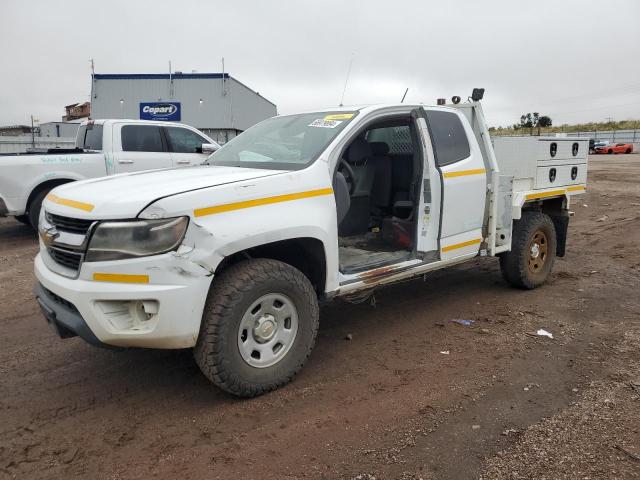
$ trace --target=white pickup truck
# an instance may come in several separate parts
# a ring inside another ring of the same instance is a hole
[[[75,149],[52,149],[45,153],[0,154],[0,216],[10,215],[36,229],[41,203],[51,189],[62,184],[84,179],[145,170],[202,164],[219,145],[196,129],[182,124],[136,120],[97,120],[83,122],[78,129]]]
[[[498,256],[505,280],[519,288],[535,288],[547,280],[556,256],[564,255],[571,197],[585,192],[588,140],[533,137],[496,140],[496,153],[489,137],[479,99],[484,91],[476,88],[471,102],[446,106],[398,105],[343,108],[270,118],[249,129],[212,155],[205,166],[91,180],[58,187],[46,198],[39,225],[40,251],[35,261],[37,299],[49,324],[62,338],[78,335],[94,345],[179,349],[193,348],[197,363],[208,378],[221,388],[238,396],[255,396],[288,383],[302,366],[314,346],[319,319],[319,300],[337,298],[362,300],[377,287],[483,256]]]

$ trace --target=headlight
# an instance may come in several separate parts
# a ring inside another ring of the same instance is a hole
[[[175,218],[152,220],[120,221],[107,221],[99,223],[92,235],[85,260],[89,262],[116,260],[141,257],[165,253],[177,249],[184,237],[189,221],[188,216]]]

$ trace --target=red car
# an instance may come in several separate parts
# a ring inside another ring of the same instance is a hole
[[[632,153],[633,149],[633,143],[618,143],[616,144],[612,144],[604,146],[600,146],[595,148],[595,153],[602,154],[627,153],[626,154]]]

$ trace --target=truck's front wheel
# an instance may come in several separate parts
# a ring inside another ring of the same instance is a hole
[[[241,397],[253,397],[275,389],[291,381],[307,359],[313,347],[318,327],[319,311],[316,293],[307,277],[295,268],[285,263],[268,259],[250,259],[235,264],[223,271],[214,281],[207,299],[200,332],[194,352],[195,359],[205,376],[222,389]]]
[[[513,226],[512,247],[511,252],[503,253],[500,257],[500,264],[503,277],[512,285],[520,288],[531,289],[539,286],[546,282],[551,271],[556,254],[556,234],[553,222],[549,216],[540,212],[523,212],[520,220],[515,221]]]

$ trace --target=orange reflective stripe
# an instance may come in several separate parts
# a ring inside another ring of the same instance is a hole
[[[95,272],[97,273],[93,273],[93,280],[96,281],[106,282],[127,283],[149,283],[149,275],[124,274],[102,273]]]
[[[468,241],[450,245],[448,246],[442,247],[441,250],[443,253],[446,252],[453,250],[462,248],[473,245],[480,244],[482,240],[480,239],[474,239]]]
[[[59,197],[53,194],[49,194],[46,198],[50,201],[57,204],[90,212],[95,208],[94,205],[73,200]]]
[[[463,176],[483,174],[486,173],[486,169],[482,168],[483,169],[476,169],[456,171],[451,172],[447,172],[443,174],[444,178],[450,178]]]
[[[231,211],[258,206],[290,201],[301,199],[333,194],[333,188],[324,188],[322,189],[312,190],[295,193],[262,198],[207,207],[194,210],[194,215],[198,217],[226,212]]]

